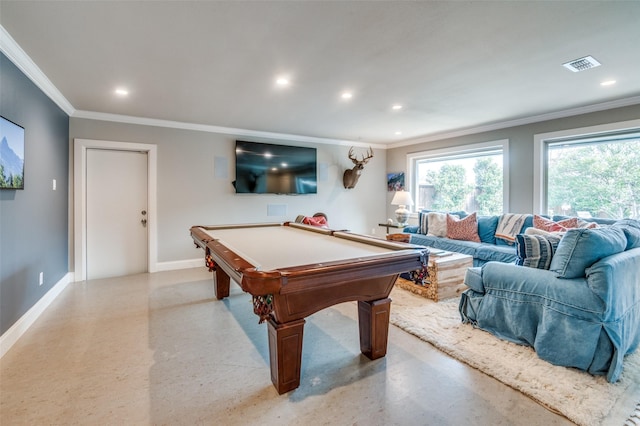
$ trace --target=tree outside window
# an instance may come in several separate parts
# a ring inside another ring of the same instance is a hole
[[[570,143],[564,142],[547,144],[547,208],[549,214],[562,214],[589,217],[624,218],[640,218],[640,139],[615,141]]]
[[[470,212],[475,211],[479,214],[499,214],[503,212],[503,186],[502,153],[496,153],[494,149],[491,153],[478,153],[462,157],[446,158],[433,158],[417,161],[417,171],[418,188],[417,201],[418,209],[426,209],[444,211],[455,211],[462,210]]]

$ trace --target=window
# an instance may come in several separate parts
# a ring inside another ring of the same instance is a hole
[[[570,215],[582,217],[597,217],[617,219],[626,218],[640,219],[640,127],[598,131],[601,126],[588,129],[578,129],[572,133],[543,135],[536,139],[538,153],[540,160],[538,179],[540,179],[538,197],[540,201],[538,211],[552,215]]]
[[[479,144],[410,154],[408,158],[410,174],[410,187],[416,211],[423,209],[446,211],[455,211],[462,210],[470,212],[475,211],[479,214],[500,214],[508,204],[507,195],[508,169],[505,165],[509,141],[503,140]]]

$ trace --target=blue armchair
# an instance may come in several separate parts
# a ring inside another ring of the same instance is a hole
[[[640,224],[635,220],[631,225],[590,230],[569,230],[559,243],[548,270],[497,262],[489,262],[480,267],[469,269],[464,282],[470,287],[462,295],[459,309],[463,320],[506,340],[533,347],[539,357],[553,364],[581,369],[595,375],[606,375],[608,382],[616,382],[622,373],[624,356],[636,350],[640,343]]]

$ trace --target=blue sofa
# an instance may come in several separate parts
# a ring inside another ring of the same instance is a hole
[[[418,219],[421,225],[415,226],[408,226],[403,229],[403,233],[410,235],[408,239],[410,243],[444,250],[467,254],[473,256],[473,266],[481,266],[488,262],[493,261],[509,263],[514,263],[517,258],[515,246],[495,237],[496,229],[501,215],[477,216],[479,242],[465,241],[427,235],[428,225],[424,226],[426,222],[425,217],[431,210],[421,210]],[[586,218],[581,220],[588,222],[594,222],[601,225],[610,225],[616,223],[614,219]],[[528,214],[520,231],[522,234],[528,228],[533,226],[533,216]],[[569,216],[542,216],[555,221],[559,221],[570,218]],[[449,212],[461,218],[467,217],[468,213],[463,211]]]
[[[517,247],[495,237],[499,216],[477,216],[479,242],[455,240],[426,234],[425,211],[419,215],[420,226],[411,226],[404,229],[410,243],[473,255],[475,265],[466,272],[465,283],[469,288],[462,293],[459,308],[462,320],[506,340],[533,347],[539,357],[553,364],[581,369],[595,375],[605,375],[609,382],[617,382],[622,371],[624,356],[635,351],[640,344],[640,220],[583,219],[596,222],[601,226],[594,229],[578,228],[569,230],[562,236],[517,237],[521,243]],[[545,262],[528,263],[521,257],[529,255],[533,250],[538,258],[546,256]],[[528,234],[526,229],[533,226],[533,215],[528,215],[520,230],[520,234]],[[547,242],[547,249],[533,248],[532,239]],[[567,219],[566,215],[549,218],[556,221]],[[452,212],[461,218],[467,216],[466,212]]]
[[[459,307],[462,320],[506,340],[533,347],[539,357],[553,364],[581,369],[595,375],[605,375],[609,382],[617,382],[622,371],[624,355],[634,352],[640,343],[640,221],[624,220],[611,226],[594,229],[572,229],[567,231],[557,245],[548,270],[491,261],[467,271],[465,283],[469,288],[462,295]]]

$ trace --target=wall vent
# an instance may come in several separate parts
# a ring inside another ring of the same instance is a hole
[[[582,58],[576,59],[569,62],[563,64],[564,67],[574,72],[578,72],[590,69],[601,65],[596,59],[591,56],[587,56]]]

